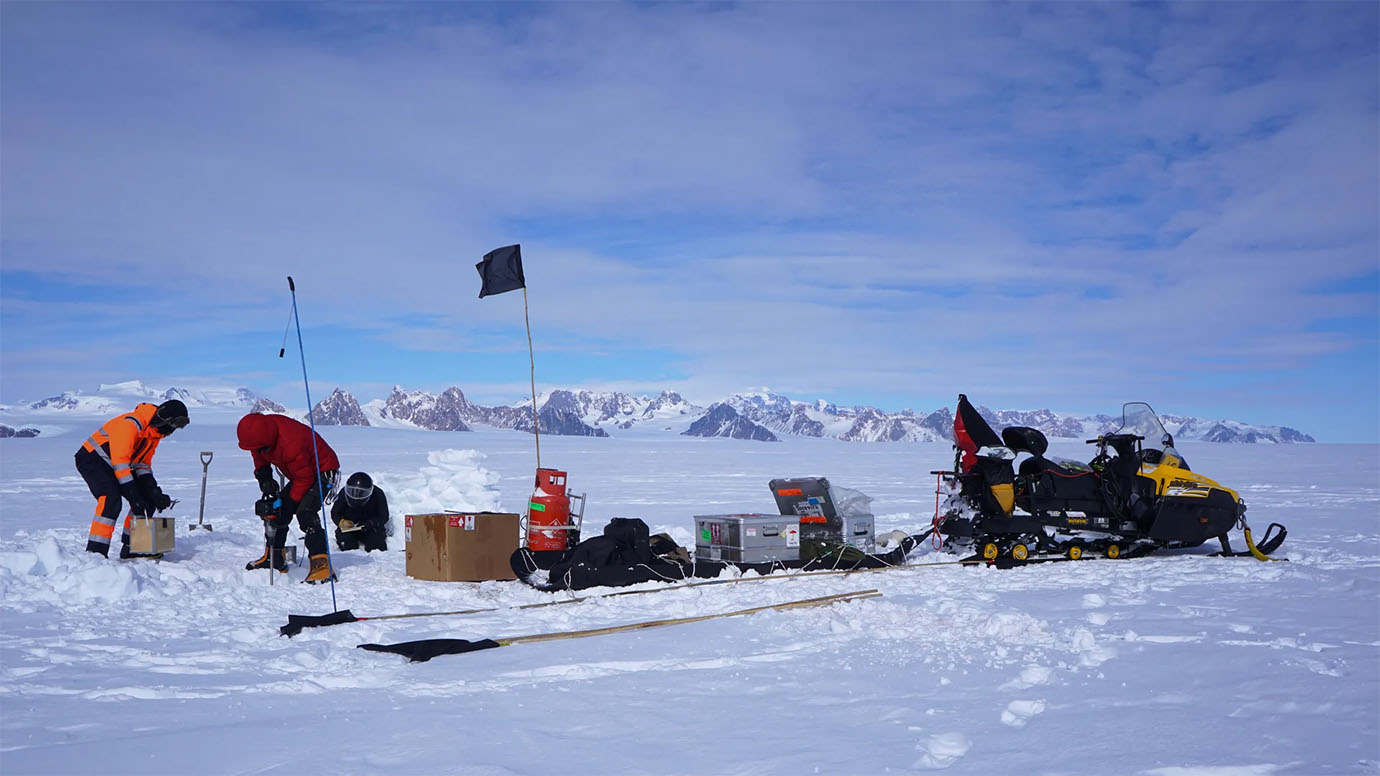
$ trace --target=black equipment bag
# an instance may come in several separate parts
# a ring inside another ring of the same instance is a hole
[[[650,547],[649,529],[645,522],[637,518],[616,518],[611,519],[604,529],[603,536],[616,541],[618,548],[618,555],[623,564],[649,563],[652,559]]]

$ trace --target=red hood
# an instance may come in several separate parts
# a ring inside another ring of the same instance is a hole
[[[237,428],[238,445],[241,450],[253,451],[272,447],[276,444],[278,434],[277,425],[266,415],[255,413],[244,416],[239,422]]]

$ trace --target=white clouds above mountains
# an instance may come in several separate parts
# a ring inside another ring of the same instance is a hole
[[[616,383],[657,371],[667,386],[710,397],[764,382],[787,392],[901,406],[943,403],[960,389],[1008,403],[1093,411],[1127,398],[1169,398],[1186,412],[1256,406],[1272,421],[1317,428],[1318,400],[1375,417],[1380,166],[1375,6],[1360,4],[1264,4],[983,6],[974,4],[478,5],[83,4],[8,4],[3,27],[3,156],[4,392],[71,386],[65,375],[125,376],[274,369],[244,355],[243,342],[277,338],[284,312],[283,275],[298,277],[305,322],[336,332],[318,338],[321,379],[355,383],[415,381],[368,370],[404,358],[435,386],[452,381],[444,357],[525,348],[515,298],[477,300],[473,262],[492,246],[523,242],[539,347],[571,354],[537,373],[549,385]],[[612,353],[598,368],[572,363],[579,351]],[[103,329],[155,334],[104,339]],[[523,374],[485,374],[497,387]]]

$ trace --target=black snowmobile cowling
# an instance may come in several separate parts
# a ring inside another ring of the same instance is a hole
[[[954,472],[934,472],[949,483],[950,496],[936,516],[936,528],[950,547],[971,548],[988,561],[1004,556],[1021,562],[1033,555],[1057,554],[1076,560],[1091,551],[1109,558],[1145,554],[1160,548],[1195,547],[1218,537],[1224,554],[1232,554],[1227,536],[1240,523],[1251,555],[1263,559],[1283,542],[1286,531],[1275,523],[1257,548],[1245,521],[1246,505],[1235,491],[1191,470],[1150,405],[1138,402],[1125,404],[1120,428],[1087,441],[1097,449],[1088,465],[1047,459],[1048,441],[1037,428],[1009,427],[1000,432],[1000,445],[990,444],[995,435],[964,395],[960,395],[954,437],[958,453]],[[974,436],[987,440],[985,447],[973,444]],[[1027,454],[1016,468],[1014,460]]]

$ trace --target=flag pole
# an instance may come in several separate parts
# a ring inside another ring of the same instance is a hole
[[[529,361],[532,397],[532,411],[534,436],[536,448],[537,469],[541,469],[540,456],[539,423],[537,409],[537,402],[535,390],[535,373],[533,349],[530,328],[530,318],[528,310],[527,292],[524,284],[523,288],[524,306],[524,315],[529,346]]]

